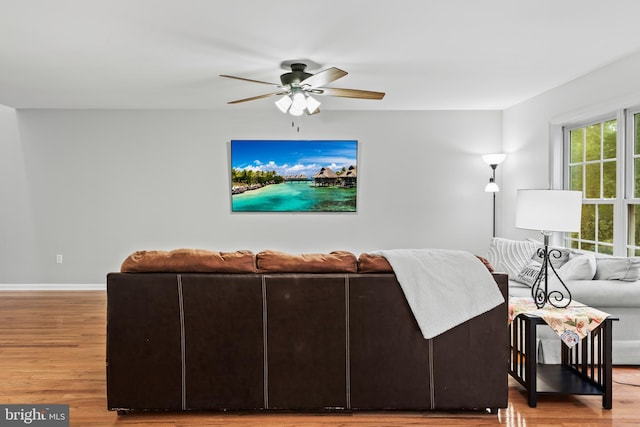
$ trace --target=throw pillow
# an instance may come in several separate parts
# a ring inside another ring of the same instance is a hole
[[[559,275],[564,281],[575,280],[592,280],[596,272],[596,258],[591,255],[580,255],[572,258],[558,270]]]
[[[596,260],[594,256],[588,255],[581,255],[572,258],[561,267],[555,269],[562,280],[566,282],[572,280],[593,280],[596,270]],[[533,260],[529,265],[525,266],[514,280],[532,287],[541,268],[541,263]],[[551,283],[558,280],[550,267],[548,270],[548,276]]]
[[[514,240],[495,237],[491,239],[489,250],[486,257],[496,272],[506,272],[512,279],[517,277],[524,267],[528,265],[538,246],[532,242],[524,240]]]
[[[535,262],[537,261],[532,261],[531,263],[524,267],[522,271],[513,279],[518,282],[523,283],[531,287],[534,283],[536,279],[541,268],[541,263]]]
[[[569,249],[562,248],[548,247],[552,251],[549,258],[553,267],[557,269],[561,267],[569,261],[571,252]],[[543,260],[541,254],[536,251],[531,259],[541,264]]]
[[[640,258],[612,257],[598,258],[596,260],[597,267],[594,279],[599,280],[611,280],[634,281],[640,280]]]

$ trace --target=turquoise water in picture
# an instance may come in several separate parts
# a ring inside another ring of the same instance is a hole
[[[332,187],[313,187],[311,181],[304,182],[290,182],[279,184],[268,185],[260,189],[248,191],[232,196],[232,211],[237,212],[245,211],[307,212],[356,212],[356,188]]]

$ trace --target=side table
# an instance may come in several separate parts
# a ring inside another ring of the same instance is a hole
[[[537,394],[551,394],[602,395],[602,404],[605,409],[612,409],[612,322],[619,319],[609,316],[577,344],[570,348],[561,340],[561,364],[537,364],[536,332],[537,326],[547,324],[538,314],[520,313],[512,321],[510,327],[511,344],[510,351],[509,374],[526,388],[529,407],[537,407]]]

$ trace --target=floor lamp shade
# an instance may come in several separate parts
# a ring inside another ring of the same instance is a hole
[[[581,223],[582,191],[554,190],[518,190],[516,204],[516,215],[515,224],[516,228],[538,230],[545,232],[579,232]]]
[[[496,166],[500,164],[505,160],[506,156],[506,154],[501,153],[497,153],[495,154],[491,154],[483,155],[482,157],[485,162],[489,165],[496,165]]]

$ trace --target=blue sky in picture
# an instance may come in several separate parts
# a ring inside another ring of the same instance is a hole
[[[309,177],[319,172],[322,167],[328,167],[335,171],[352,166],[357,166],[357,141],[353,140],[231,140],[231,166],[235,169],[243,169],[257,171],[275,171],[281,176],[305,174]]]

